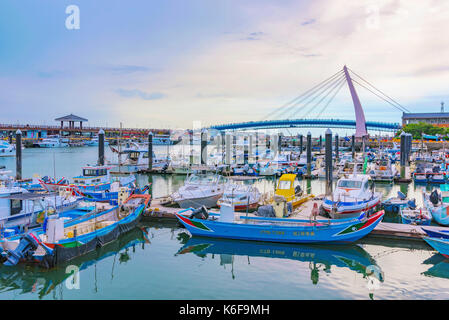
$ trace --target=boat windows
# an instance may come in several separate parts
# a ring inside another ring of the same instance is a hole
[[[20,213],[22,211],[23,205],[22,200],[15,199],[11,199],[10,202],[10,209],[11,215],[14,215]]]
[[[107,169],[83,169],[83,176],[100,176],[107,175]]]
[[[128,159],[135,161],[137,161],[139,158],[140,152],[129,152],[128,155]]]
[[[362,183],[361,181],[345,180],[340,180],[338,184],[338,187],[343,188],[349,188],[360,189],[362,185]]]

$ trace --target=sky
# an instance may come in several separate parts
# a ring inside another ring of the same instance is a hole
[[[57,124],[53,119],[72,113],[90,120],[86,125],[115,126],[153,128],[192,128],[194,121],[206,125],[264,119],[269,113],[347,66],[412,112],[439,112],[441,101],[446,101],[449,111],[449,39],[446,32],[449,20],[449,2],[445,0],[347,0],[343,2],[335,0],[292,1],[288,0],[166,0],[162,1],[148,0],[118,1],[114,0],[3,0],[0,4],[0,87],[1,122],[8,123]],[[362,88],[356,86],[368,121],[400,122],[402,113]],[[356,119],[348,88],[345,84],[319,118]],[[66,7],[76,5],[79,9],[79,29],[68,29]],[[302,117],[300,111],[288,117]]]

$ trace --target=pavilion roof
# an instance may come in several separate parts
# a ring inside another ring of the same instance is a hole
[[[72,121],[79,122],[79,121],[83,122],[87,122],[89,120],[72,114],[58,118],[56,118],[55,121]]]

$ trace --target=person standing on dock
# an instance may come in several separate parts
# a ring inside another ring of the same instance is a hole
[[[311,221],[315,221],[316,223],[316,219],[319,213],[318,205],[316,201],[315,203],[314,201],[313,206],[311,213],[310,218]]]

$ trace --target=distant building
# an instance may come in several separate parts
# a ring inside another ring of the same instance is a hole
[[[63,117],[57,118],[56,117],[55,121],[60,121],[61,127],[61,129],[64,128],[64,122],[68,122],[68,128],[70,129],[74,129],[75,127],[75,122],[79,122],[80,125],[79,128],[82,129],[82,123],[87,121],[89,120],[72,114],[69,115]]]
[[[409,124],[422,122],[434,125],[440,127],[449,127],[449,112],[444,112],[444,104],[442,101],[441,106],[441,111],[434,113],[403,113],[402,118],[402,126]]]

